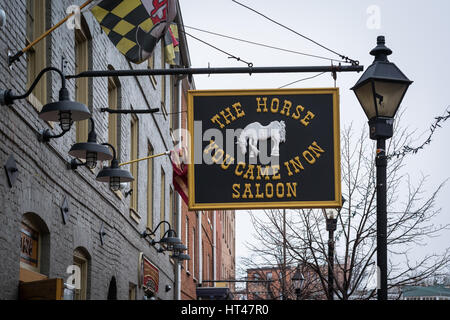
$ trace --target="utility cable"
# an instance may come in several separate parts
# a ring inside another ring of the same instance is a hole
[[[278,88],[280,89],[284,88],[296,83],[303,81],[309,80],[320,76],[328,72],[324,72],[317,74],[313,76],[305,78],[292,82]]]
[[[253,67],[253,63],[249,62],[246,61],[221,49],[209,43],[194,36],[190,34],[185,31],[180,31],[187,35],[200,42],[201,42],[206,45],[209,46],[214,49],[227,55],[228,55],[228,58],[235,59],[238,61],[240,61],[248,65],[249,68]]]
[[[344,55],[341,54],[327,47],[308,37],[296,31],[291,28],[286,26],[279,22],[261,13],[256,10],[241,3],[235,0],[232,0],[232,1],[253,12],[280,26],[307,40],[334,54],[340,57],[340,58],[353,65],[359,65],[359,61],[353,60]]]
[[[267,48],[281,51],[305,56],[310,57],[331,61],[343,63],[347,63],[347,61],[330,58],[317,55],[310,54],[297,51],[278,47],[261,43],[234,37],[214,32],[194,27],[184,25],[184,27],[190,29],[198,31],[217,36],[229,39],[246,43],[263,47]]]

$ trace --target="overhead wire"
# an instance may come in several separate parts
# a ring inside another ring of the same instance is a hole
[[[301,55],[309,57],[321,59],[329,61],[344,63],[347,63],[347,61],[316,55],[297,51],[283,48],[261,43],[256,42],[223,34],[202,29],[185,25],[184,26],[184,27],[190,29],[217,36],[241,42],[259,46],[280,51],[290,53]]]
[[[316,74],[316,75],[304,78],[301,79],[287,84],[283,86],[279,87],[279,89],[281,89],[287,87],[296,83],[308,80],[313,79],[322,75],[328,72],[322,72],[318,74]]]
[[[359,61],[354,60],[329,48],[310,38],[279,22],[250,7],[247,6],[235,0],[231,1],[255,13],[276,24],[283,28],[284,28],[305,39],[330,52],[338,56],[345,61],[354,65],[359,65]]]
[[[183,32],[183,33],[204,44],[214,49],[227,55],[228,55],[228,57],[244,63],[251,67],[253,66],[253,63],[249,62],[246,61],[232,54],[209,43],[190,34],[183,30],[180,31]]]

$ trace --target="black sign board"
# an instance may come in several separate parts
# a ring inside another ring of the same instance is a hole
[[[189,91],[188,124],[190,135],[190,160],[188,176],[190,210],[228,209],[305,208],[341,207],[341,200],[339,114],[339,89],[326,89],[237,90],[203,91]]]

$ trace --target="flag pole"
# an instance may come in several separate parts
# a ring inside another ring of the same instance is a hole
[[[10,66],[14,63],[19,60],[22,55],[28,51],[43,39],[45,38],[67,21],[70,18],[75,14],[73,13],[70,14],[60,21],[50,29],[36,39],[23,49],[19,51],[14,55],[9,56],[8,61],[9,66]],[[84,9],[84,8],[90,4],[94,0],[88,0],[80,6],[80,10]]]
[[[169,155],[170,153],[170,151],[166,151],[166,152],[154,155],[153,155],[146,157],[134,160],[118,164],[120,165],[118,166],[122,166],[138,162],[151,159],[157,157],[163,156],[165,155]]]

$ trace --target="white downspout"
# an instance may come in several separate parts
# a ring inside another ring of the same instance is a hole
[[[198,268],[199,274],[199,279],[198,279],[200,287],[202,284],[202,277],[203,267],[203,263],[202,240],[202,211],[199,211],[197,212],[198,216],[198,242],[199,240],[198,249],[199,264]]]
[[[179,111],[178,118],[178,125],[179,129],[183,128],[182,127],[182,119],[181,115],[182,115],[181,111],[182,105],[181,98],[182,100],[182,83],[181,79],[177,79],[177,93],[178,97],[177,106],[177,110]],[[181,239],[182,231],[182,198],[178,193],[178,206],[177,211],[178,209],[177,222],[177,233]],[[181,300],[181,261],[177,265],[177,271],[176,269],[177,277],[177,282],[176,295],[175,300]],[[182,137],[182,131],[183,130],[179,130],[179,137],[178,135],[179,142],[181,145]]]

